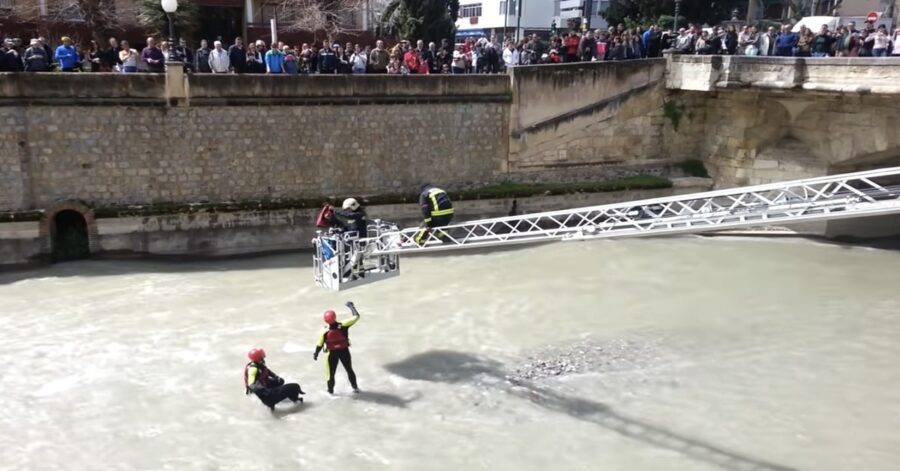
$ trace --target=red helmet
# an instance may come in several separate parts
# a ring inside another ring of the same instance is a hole
[[[264,360],[266,355],[264,349],[260,348],[253,348],[248,353],[248,358],[253,362],[260,362]]]
[[[336,322],[336,315],[335,311],[331,310],[326,310],[323,316],[323,318],[325,323],[330,325]]]

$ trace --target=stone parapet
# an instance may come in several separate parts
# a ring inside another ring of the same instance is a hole
[[[121,105],[164,105],[176,102],[191,105],[248,105],[387,104],[511,102],[509,75],[437,75],[433,76],[353,75],[326,75],[292,76],[286,75],[182,74],[179,64],[174,64],[166,74],[117,74],[107,73],[73,74],[51,73],[0,73],[0,106],[53,104],[61,106],[102,104]]]
[[[900,87],[895,78],[900,75],[900,59],[886,58],[823,58],[777,57],[671,55],[667,63],[666,85],[669,89],[691,91],[709,91],[750,88],[773,90],[822,92],[829,93],[882,94],[900,94]]]

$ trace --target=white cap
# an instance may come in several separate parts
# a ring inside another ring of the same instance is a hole
[[[346,198],[342,204],[342,208],[346,210],[348,209],[351,210],[355,210],[359,208],[359,203],[353,198]]]

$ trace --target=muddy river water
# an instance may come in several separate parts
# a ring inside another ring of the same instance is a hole
[[[693,237],[559,244],[488,253],[404,258],[401,277],[338,294],[315,288],[307,254],[196,262],[126,261],[71,262],[32,272],[0,274],[0,385],[0,469],[148,469],[535,470],[896,470],[900,464],[900,252],[822,244],[799,240],[762,240]],[[351,331],[353,357],[362,393],[354,396],[339,369],[336,397],[326,395],[324,363],[311,358],[324,309],[336,308],[343,316],[345,300],[354,300],[363,317]],[[280,405],[273,416],[255,397],[244,395],[241,376],[248,348],[265,347],[269,366],[287,379],[300,382],[307,393],[304,406]]]

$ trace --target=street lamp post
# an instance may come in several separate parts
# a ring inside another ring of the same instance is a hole
[[[175,40],[174,19],[174,15],[178,7],[178,0],[161,0],[161,5],[163,10],[166,14],[168,20],[169,32],[169,55],[168,62],[179,62],[180,60],[178,53],[178,49]]]
[[[678,19],[680,12],[680,8],[681,0],[675,0],[675,8],[673,24],[673,32],[677,33],[678,29]]]

